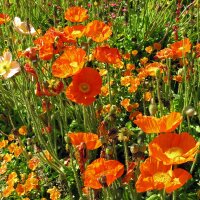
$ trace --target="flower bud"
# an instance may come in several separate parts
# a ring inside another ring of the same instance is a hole
[[[185,109],[185,114],[189,117],[191,117],[197,114],[196,110],[194,110],[196,109],[191,106],[187,106]]]
[[[157,106],[154,99],[152,97],[151,102],[149,106],[149,112],[151,116],[152,114],[152,116],[156,114],[157,110]]]
[[[130,148],[131,153],[134,154],[138,152],[139,150],[139,145],[135,143],[131,145]]]

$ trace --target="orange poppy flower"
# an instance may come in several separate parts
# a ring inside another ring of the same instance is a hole
[[[155,77],[158,70],[161,72],[159,73],[162,73],[165,67],[165,65],[162,65],[164,64],[158,62],[154,62],[154,63],[147,64],[145,67],[145,69],[144,69],[149,76],[154,76]]]
[[[137,116],[138,115],[143,114],[139,111],[137,110],[133,112],[132,112],[129,117],[130,120],[132,120],[136,118]]]
[[[0,25],[5,23],[9,21],[10,21],[10,19],[9,15],[1,13],[0,14]]]
[[[182,122],[182,118],[183,118],[181,114],[177,112],[173,112],[168,115],[164,116],[160,118],[152,117],[154,116],[149,116],[137,115],[136,120],[133,121],[136,125],[140,127],[145,133],[156,133],[167,132],[171,132],[175,130],[180,124]]]
[[[189,39],[190,38],[186,38],[182,40],[174,43],[170,45],[170,47],[172,50],[173,52],[174,50],[174,58],[180,58],[185,57],[186,53],[190,52],[191,48],[191,43]]]
[[[147,46],[145,49],[146,52],[150,54],[152,53],[153,49],[153,47],[151,46]]]
[[[16,172],[12,172],[8,175],[7,182],[6,180],[7,185],[12,186],[14,186],[15,183],[18,182],[17,173]]]
[[[66,26],[64,29],[65,34],[69,37],[74,38],[72,39],[80,38],[82,37],[84,33],[85,27],[84,25],[77,25],[73,26]]]
[[[75,43],[76,41],[74,38],[68,37],[65,33],[58,30],[54,28],[51,28],[47,30],[47,31],[44,35],[38,38],[34,41],[34,44],[38,46],[37,47],[39,51],[39,55],[40,59],[44,60],[48,60],[52,59],[53,55],[58,53],[62,51],[64,49],[65,45],[65,43]]]
[[[190,161],[194,161],[195,154],[197,153],[199,145],[199,142],[195,141],[195,139],[188,133],[174,134],[176,133],[164,133],[166,134],[161,134],[154,139],[154,140],[150,142],[149,147],[149,154],[156,159],[163,162],[165,165],[178,164],[184,163]]]
[[[0,149],[1,149],[7,146],[8,142],[8,140],[3,140],[1,141],[0,142]]]
[[[88,19],[88,17],[89,17],[87,13],[88,11],[88,10],[81,7],[75,6],[73,7],[71,7],[66,10],[65,15],[65,19],[71,22],[82,22]]]
[[[158,52],[161,48],[161,44],[159,43],[154,43],[153,46],[153,48],[157,50]]]
[[[13,186],[6,186],[8,187],[4,188],[2,192],[3,192],[2,195],[3,193],[3,197],[7,197],[11,195],[14,190],[15,190]]]
[[[117,48],[111,48],[107,46],[102,46],[104,47],[97,47],[94,52],[93,55],[98,61],[110,64],[116,64],[120,62],[121,58],[121,56]]]
[[[69,86],[66,91],[66,95],[68,99],[77,103],[85,105],[89,105],[93,103],[95,100],[95,96],[101,93],[102,79],[99,73],[94,69],[89,67],[85,67],[77,74],[72,77],[72,82]]]
[[[25,194],[26,193],[25,186],[25,185],[18,183],[16,189],[15,190],[19,196],[21,196]]]
[[[7,170],[7,163],[6,162],[2,162],[2,165],[0,167],[0,175],[4,174]]]
[[[28,162],[28,167],[32,170],[34,171],[36,169],[40,162],[39,158],[35,157],[31,158]]]
[[[7,163],[11,161],[13,157],[13,155],[8,153],[6,153],[3,158],[3,160]]]
[[[53,188],[49,188],[47,191],[47,193],[51,194],[50,195],[50,199],[52,200],[56,200],[60,198],[61,194],[59,190],[54,186]]]
[[[28,176],[27,180],[26,180],[24,185],[25,187],[25,191],[28,192],[30,191],[38,188],[39,179],[37,178],[35,173],[31,172]]]
[[[56,59],[52,66],[52,72],[53,76],[61,78],[66,78],[71,76],[77,73],[82,69],[84,65],[86,60],[85,59],[86,53],[83,49],[79,48],[76,48],[75,46],[71,46],[67,48],[66,49],[62,55]]]
[[[155,58],[162,59],[173,58],[174,56],[174,51],[170,48],[165,48],[156,53]]]
[[[27,127],[25,126],[21,126],[18,131],[20,135],[26,135],[28,131],[27,132]]]
[[[119,162],[120,161],[114,160],[107,160],[103,158],[98,158],[100,159],[97,159],[87,166],[87,167],[83,175],[84,182],[84,186],[87,187],[89,187],[95,189],[100,189],[100,188],[108,186],[114,182],[114,181],[120,177],[121,177],[124,172],[124,165]]]
[[[95,20],[93,21],[88,24],[87,25],[85,30],[85,34],[87,37],[91,37],[93,41],[98,42],[102,42],[106,40],[111,36],[112,32],[112,31],[109,25],[107,25],[101,21]]]
[[[144,163],[141,164],[140,169],[141,173],[136,183],[136,191],[139,192],[144,192],[152,190],[160,190],[164,189],[167,193],[170,193],[183,186],[192,176],[187,171],[180,168],[175,168],[177,169],[172,170],[170,165],[163,165],[163,163],[152,158],[147,158]]]
[[[85,143],[87,149],[89,150],[93,150],[99,148],[102,144],[99,139],[97,134],[92,133],[86,133],[80,132],[78,133],[71,133],[68,135],[72,144],[76,146],[80,145],[81,143]]]
[[[148,91],[149,92],[145,92],[143,96],[144,100],[146,101],[150,101],[152,97],[152,93]]]

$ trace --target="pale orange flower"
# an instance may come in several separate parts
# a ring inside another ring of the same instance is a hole
[[[179,134],[173,133],[164,133],[166,134],[161,134],[155,138],[150,142],[149,147],[149,153],[151,157],[153,157],[158,160],[163,162],[166,165],[179,164],[184,163],[190,161],[194,161],[195,154],[196,154],[198,150],[199,144],[189,133],[183,133]]]

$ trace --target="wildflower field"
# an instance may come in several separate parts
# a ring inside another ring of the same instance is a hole
[[[5,200],[160,200],[200,200],[200,158],[199,154],[200,134],[200,0],[64,0],[0,0],[0,199]]]

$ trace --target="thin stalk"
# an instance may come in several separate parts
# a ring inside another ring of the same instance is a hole
[[[160,89],[160,82],[159,84],[160,81],[157,75],[156,79],[156,83],[157,93],[158,103],[159,101],[160,113],[162,117],[163,115],[163,106],[161,98]]]

